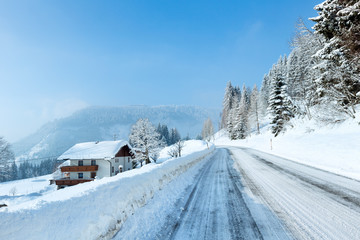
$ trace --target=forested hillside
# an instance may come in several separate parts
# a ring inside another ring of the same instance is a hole
[[[311,29],[307,28],[301,19],[297,24],[296,34],[291,43],[292,51],[288,56],[284,55],[280,57],[263,79],[260,92],[256,86],[251,90],[245,86],[241,89],[237,86],[233,86],[229,81],[226,87],[223,103],[223,112],[221,126],[228,129],[230,139],[244,139],[252,132],[259,132],[260,122],[266,123],[266,119],[270,119],[271,129],[275,137],[281,132],[285,132],[287,127],[291,127],[291,119],[296,117],[314,119],[324,124],[337,123],[349,118],[355,118],[356,106],[360,101],[360,2],[348,0],[328,0],[314,7],[319,12],[319,16],[310,19],[316,23]]]

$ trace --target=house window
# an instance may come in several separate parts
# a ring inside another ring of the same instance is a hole
[[[130,163],[130,157],[128,157],[128,163]]]
[[[112,166],[112,173],[114,173],[114,166]]]
[[[91,178],[95,178],[96,176],[96,172],[91,172]]]
[[[83,173],[78,173],[78,178],[81,179],[83,178]]]
[[[118,163],[119,161],[119,159],[117,158],[115,158],[115,162]]]
[[[78,162],[78,166],[83,166],[83,160],[79,160]]]
[[[91,166],[95,166],[96,164],[96,160],[91,160]]]

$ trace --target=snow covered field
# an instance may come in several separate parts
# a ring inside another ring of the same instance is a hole
[[[33,178],[14,181],[2,183],[0,185],[0,204],[5,204],[9,206],[13,206],[18,205],[22,203],[27,202],[40,197],[40,196],[45,195],[56,190],[56,185],[49,185],[49,180],[52,179],[52,175],[50,173],[49,175],[41,176]]]
[[[127,218],[151,199],[155,193],[163,188],[169,183],[198,163],[214,151],[214,145],[207,148],[206,143],[199,141],[189,141],[185,144],[184,155],[180,158],[167,160],[160,164],[150,164],[138,169],[125,172],[114,177],[101,179],[96,181],[82,184],[56,191],[50,191],[44,194],[13,205],[9,203],[9,207],[0,209],[0,216],[2,220],[0,227],[0,239],[88,239],[109,238],[117,231]],[[3,193],[8,190],[3,187]],[[44,188],[37,185],[38,189]],[[29,180],[23,180],[29,184]],[[164,157],[165,153],[160,154]]]
[[[244,140],[229,141],[226,132],[222,130],[215,135],[215,145],[239,146],[252,148],[279,156],[301,163],[331,172],[355,179],[360,180],[360,126],[357,121],[351,119],[341,124],[330,126],[319,126],[313,121],[298,120],[293,121],[294,128],[289,128],[285,134],[281,134],[276,138],[264,127],[259,135],[253,135]]]

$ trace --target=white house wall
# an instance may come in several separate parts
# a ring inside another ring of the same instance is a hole
[[[83,173],[83,179],[90,179],[91,175],[91,172],[81,172],[79,173]],[[70,172],[70,179],[78,179],[78,172]]]
[[[97,178],[109,177],[110,175],[110,165],[109,161],[105,160],[97,160],[97,162],[96,162],[99,167],[98,168],[97,174]]]
[[[114,168],[114,174],[112,175],[115,175],[116,171],[119,171],[119,166],[121,165],[123,168],[122,172],[127,171],[132,169],[132,161],[131,157],[117,157],[114,159],[112,159],[113,164]],[[118,158],[118,162],[116,161]]]

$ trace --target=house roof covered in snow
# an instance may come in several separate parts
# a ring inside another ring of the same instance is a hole
[[[119,140],[121,141],[111,141],[91,142],[79,143],[75,145],[62,154],[57,160],[76,159],[97,159],[114,158],[121,148],[126,145],[130,148],[131,152],[133,150],[127,141]]]

